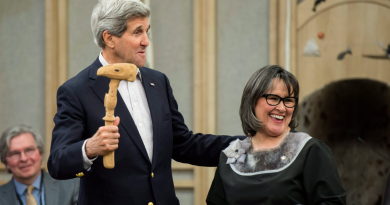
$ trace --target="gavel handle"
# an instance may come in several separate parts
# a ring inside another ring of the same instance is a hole
[[[115,166],[115,157],[114,153],[115,153],[114,151],[110,151],[110,152],[103,156],[103,163],[105,168],[109,169],[113,169]],[[113,125],[113,121],[105,121],[105,126],[112,125]]]
[[[104,101],[104,105],[106,109],[106,116],[102,119],[105,120],[105,126],[112,125],[115,119],[114,112],[117,102],[117,89],[119,85],[120,80],[115,79],[111,79],[109,86],[109,92],[105,97]],[[103,163],[105,168],[109,169],[113,169],[115,166],[115,162],[114,151],[112,151],[103,156]]]

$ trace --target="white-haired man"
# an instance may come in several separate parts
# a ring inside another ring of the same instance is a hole
[[[13,179],[4,185],[0,186],[0,205],[46,205],[54,204],[59,205],[72,205],[77,203],[79,185],[79,181],[74,179],[63,181],[59,181],[52,178],[50,176],[47,172],[41,170],[42,156],[44,150],[42,137],[31,129],[31,127],[23,125],[16,125],[18,126],[13,126],[4,131],[0,139],[0,156],[1,162],[5,164],[8,171],[13,174]]]

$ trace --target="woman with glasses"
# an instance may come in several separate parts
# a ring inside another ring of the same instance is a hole
[[[290,73],[279,66],[266,66],[255,72],[249,80],[243,92],[240,109],[240,115],[244,133],[248,136],[246,139],[233,141],[220,155],[220,161],[206,201],[208,205],[243,204],[346,204],[346,194],[342,186],[333,158],[331,150],[323,143],[305,133],[294,131],[297,126],[296,116],[298,108],[299,85],[297,79]]]

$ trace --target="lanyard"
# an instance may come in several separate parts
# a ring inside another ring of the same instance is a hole
[[[43,178],[43,173],[41,173],[41,178],[40,191],[40,195],[39,193],[40,197],[40,205],[42,205],[42,194]],[[21,198],[20,197],[16,190],[16,186],[15,188],[15,192],[20,205],[24,205]]]

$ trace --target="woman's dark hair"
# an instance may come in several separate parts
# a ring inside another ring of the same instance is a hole
[[[299,84],[297,80],[294,75],[289,72],[281,67],[277,65],[268,65],[256,71],[251,77],[247,83],[244,89],[243,93],[239,112],[241,120],[244,133],[248,136],[254,136],[257,132],[263,128],[263,124],[255,115],[255,109],[258,99],[270,89],[273,87],[273,79],[279,79],[283,81],[286,86],[288,92],[290,96],[299,97]],[[298,102],[297,102],[294,109],[289,127],[293,129],[298,126],[296,115],[298,110]]]

